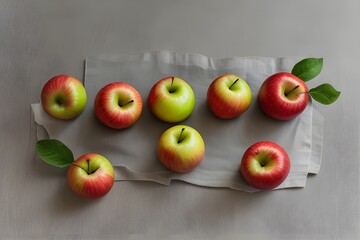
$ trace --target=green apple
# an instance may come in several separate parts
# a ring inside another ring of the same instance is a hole
[[[165,131],[161,136],[158,143],[157,150],[158,157],[161,163],[167,168],[174,172],[181,173],[189,172],[198,166],[204,157],[205,151],[205,145],[203,139],[197,130],[189,126],[183,125],[178,125],[170,128]]]
[[[163,121],[171,123],[175,123],[180,122],[184,120],[190,116],[194,108],[195,104],[195,96],[193,91],[191,87],[188,83],[181,79],[176,77],[167,77],[158,81],[151,89],[149,93],[147,101],[150,108],[153,114],[158,118]]]

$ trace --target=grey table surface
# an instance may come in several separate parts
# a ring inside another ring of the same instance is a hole
[[[359,136],[360,109],[357,98],[360,87],[359,75],[360,35],[360,2],[356,0],[332,1],[297,1],[193,0],[174,1],[158,0],[106,0],[46,1],[0,0],[0,104],[1,108],[0,129],[0,239],[242,239],[360,239]],[[184,53],[197,53],[216,58],[236,56],[295,57],[322,56],[325,60],[324,70],[329,82],[343,92],[340,98],[334,105],[318,107],[325,118],[323,157],[319,175],[309,176],[306,188],[249,194],[232,190],[199,187],[177,181],[166,187],[155,183],[143,182],[117,182],[108,196],[96,201],[85,201],[74,196],[67,186],[65,179],[66,170],[54,168],[42,162],[35,154],[36,130],[30,104],[38,101],[42,86],[51,77],[63,72],[84,79],[84,60],[87,56],[105,53],[127,53],[146,50],[169,50]]]

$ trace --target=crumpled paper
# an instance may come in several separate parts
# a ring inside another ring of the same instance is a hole
[[[291,162],[291,169],[287,178],[277,189],[297,187],[305,187],[308,174],[318,174],[321,162],[323,118],[311,101],[304,112],[295,119],[288,121],[273,120],[262,113],[256,101],[259,88],[263,81],[274,72],[289,71],[301,59],[291,58],[236,57],[215,59],[198,54],[190,54],[165,51],[149,51],[140,53],[120,54],[110,54],[87,57],[84,83],[87,93],[87,105],[81,116],[69,121],[65,121],[54,119],[44,112],[40,103],[32,104],[35,121],[38,125],[38,139],[48,137],[61,140],[73,151],[75,157],[90,152],[96,152],[108,158],[114,166],[116,180],[128,180],[151,181],[167,185],[174,179],[201,186],[212,187],[222,187],[251,192],[259,191],[246,184],[239,172],[242,155],[249,146],[258,141],[266,140],[278,143],[288,152]],[[166,169],[157,159],[156,146],[160,135],[167,129],[175,124],[164,123],[153,116],[146,104],[146,99],[151,88],[158,80],[168,76],[177,76],[188,82],[193,88],[196,98],[196,106],[191,116],[181,123],[195,128],[203,137],[206,147],[205,157],[199,166],[191,172],[183,174],[174,173]],[[94,116],[93,105],[96,94],[106,84],[115,81],[124,81],[135,87],[142,96],[144,104],[142,115],[136,124],[127,129],[119,130],[110,129],[102,125]],[[250,108],[238,118],[227,120],[217,119],[206,106],[206,91],[211,82],[218,76],[226,73],[236,74],[248,82],[253,94],[253,98]]]

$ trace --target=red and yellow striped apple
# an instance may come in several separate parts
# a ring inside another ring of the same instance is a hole
[[[276,73],[270,76],[264,81],[259,90],[258,97],[259,106],[265,114],[272,118],[280,120],[289,120],[295,118],[304,111],[308,104],[310,97],[320,103],[328,105],[334,103],[340,95],[340,92],[336,90],[333,86],[328,83],[322,84],[312,89],[308,89],[306,82],[316,77],[321,72],[323,64],[323,58],[306,58],[295,64],[291,72],[292,73],[284,72]]]
[[[243,113],[249,108],[252,98],[252,93],[250,88],[248,84],[244,80],[237,76],[233,74],[225,74],[220,76],[213,80],[208,89],[207,94],[207,105],[214,115],[222,119],[229,119],[237,117]]]
[[[157,151],[158,157],[161,163],[167,168],[174,172],[181,173],[189,172],[198,166],[204,157],[205,151],[205,145],[203,139],[198,131],[191,127],[184,125],[178,125],[170,128],[165,131],[161,136],[158,142]]]
[[[127,128],[133,125],[139,118],[142,112],[143,103],[142,98],[139,92],[132,86],[126,83],[122,82],[114,82],[108,84],[101,89],[100,89],[95,98],[94,107],[95,114],[101,123],[102,123],[108,127],[115,129],[122,129]]]
[[[54,139],[44,139],[38,141],[36,144],[36,150],[38,154],[43,161],[56,167],[62,168],[69,167],[67,173],[67,181],[70,188],[80,197],[93,199],[101,197],[110,191],[114,183],[114,170],[110,162],[104,157],[95,153],[91,153],[85,154],[74,160],[73,153],[65,144],[58,140]]]
[[[308,88],[305,82],[296,76],[290,73],[284,72],[280,72],[272,75],[265,80],[261,86],[259,91],[258,98],[259,105],[265,114],[275,119],[282,120],[289,120],[294,118],[304,111],[308,104],[309,99]]]
[[[110,162],[104,157],[98,154],[94,153],[89,153],[81,156],[70,165],[68,170],[67,177],[67,181],[70,188],[79,196],[85,198],[93,199],[101,197],[107,194],[111,189],[114,183],[114,170]]]
[[[48,80],[42,89],[41,96],[41,103],[45,112],[46,112],[53,117],[58,119],[67,120],[72,119],[78,116],[84,109],[86,105],[87,95],[84,87],[81,81],[71,76],[67,75],[58,75]]]
[[[254,144],[249,147],[245,152],[242,157],[240,170],[242,175],[244,179],[247,183],[255,188],[263,190],[269,190],[275,188],[281,184],[287,177],[289,173],[290,169],[290,160],[288,155],[286,151],[279,145],[273,142],[267,141],[262,141]]]

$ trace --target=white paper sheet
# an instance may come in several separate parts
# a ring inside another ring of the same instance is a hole
[[[88,152],[96,152],[108,158],[115,167],[116,175],[116,180],[131,180],[152,181],[167,185],[173,180],[179,180],[206,187],[225,187],[248,192],[257,192],[244,181],[239,173],[240,161],[244,152],[249,146],[258,141],[265,140],[273,141],[285,148],[291,158],[291,168],[289,177],[276,189],[296,187],[305,187],[308,173],[317,174],[321,165],[322,135],[323,119],[311,101],[305,111],[298,117],[290,121],[279,121],[271,119],[263,114],[257,104],[257,94],[261,84],[267,77],[276,72],[283,71],[291,71],[292,66],[301,59],[286,58],[236,57],[221,59],[214,59],[198,54],[185,54],[166,51],[152,51],[140,53],[103,55],[86,58],[85,82],[88,98],[86,109],[79,117],[70,121],[63,121],[54,119],[46,114],[39,103],[31,104],[37,124],[44,127],[50,138],[55,138],[61,140],[74,152],[74,156],[79,156]],[[158,80],[167,76],[176,76],[182,78],[192,86],[196,97],[196,105],[191,117],[181,123],[197,129],[203,137],[206,145],[206,152],[202,163],[192,172],[184,174],[176,174],[164,168],[156,157],[156,146],[161,133],[175,124],[164,123],[153,116],[146,104],[146,100],[150,89]],[[129,83],[137,89],[142,96],[144,104],[142,115],[136,124],[128,129],[120,130],[110,129],[102,125],[96,118],[93,111],[93,104],[96,93],[105,85],[114,81],[121,81]],[[206,91],[212,80],[224,73],[236,74],[248,82],[253,94],[253,100],[248,111],[236,119],[226,120],[221,120],[212,115],[206,105]],[[39,129],[39,138],[45,138]]]

